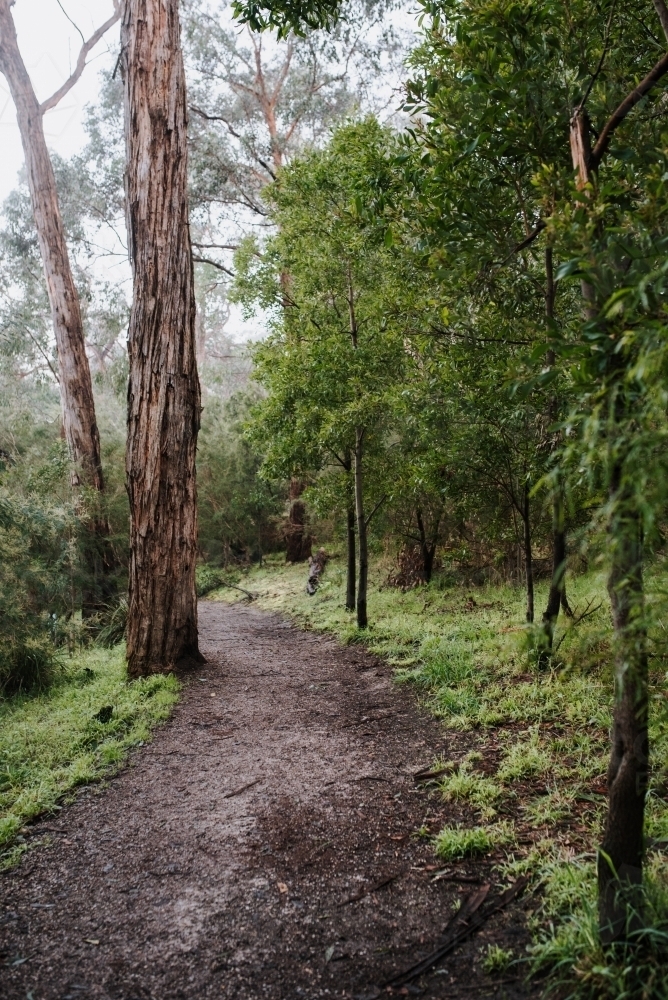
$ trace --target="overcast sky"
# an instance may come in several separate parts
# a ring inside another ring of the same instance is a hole
[[[66,19],[68,14],[86,39],[112,14],[113,0],[61,0],[62,8],[56,0],[16,0],[12,10],[17,29],[19,45],[38,97],[41,101],[58,89],[74,67],[82,42],[78,30]],[[84,106],[95,98],[98,89],[97,74],[99,68],[110,65],[113,61],[112,50],[117,48],[119,26],[117,22],[89,55],[87,67],[78,83],[63,99],[58,107],[48,112],[44,119],[47,142],[50,148],[67,157],[80,149],[85,139],[82,124]],[[23,163],[23,154],[13,106],[5,79],[0,74],[0,202],[16,184],[16,176]]]

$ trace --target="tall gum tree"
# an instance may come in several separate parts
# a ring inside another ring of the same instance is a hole
[[[89,364],[87,356],[80,303],[71,268],[53,167],[45,140],[43,118],[71,89],[82,75],[88,54],[120,16],[117,3],[114,13],[82,46],[74,72],[53,95],[40,104],[21,55],[11,9],[15,0],[0,0],[0,70],[7,80],[15,107],[24,154],[33,213],[48,292],[58,356],[58,376],[64,433],[73,467],[72,480],[73,488],[88,487],[100,495],[104,489],[99,437]],[[109,528],[106,518],[97,505],[90,525],[92,537],[87,539],[85,553],[87,574],[83,597],[84,615],[96,610],[109,594],[108,576],[114,566],[113,552],[108,542]]]
[[[200,389],[196,361],[195,304],[187,193],[187,115],[185,79],[181,49],[178,0],[126,0],[121,29],[121,61],[124,84],[127,169],[126,174],[126,210],[133,278],[133,302],[128,338],[130,369],[128,391],[128,436],[126,468],[131,517],[127,651],[129,674],[134,677],[170,670],[184,659],[199,660],[195,576],[197,533],[195,458],[200,418]]]

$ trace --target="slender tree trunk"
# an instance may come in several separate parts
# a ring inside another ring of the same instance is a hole
[[[524,544],[524,554],[527,602],[526,619],[528,623],[533,623],[534,619],[534,584],[532,554],[532,540],[531,536],[529,483],[526,483],[524,490],[524,505],[523,516],[524,536],[523,540]]]
[[[542,618],[544,634],[544,647],[541,651],[539,663],[543,666],[547,665],[553,645],[554,634],[563,598],[565,600],[566,539],[565,526],[565,510],[563,490],[560,482],[555,488],[552,499],[553,514],[552,537],[552,574],[546,609]],[[549,244],[545,249],[546,286],[545,291],[545,310],[548,332],[554,322],[555,312],[556,287],[554,279],[553,250]],[[554,424],[558,416],[558,399],[555,393],[550,400],[548,414],[550,422]],[[555,363],[555,351],[549,348],[546,359],[548,367],[552,368]],[[550,451],[554,454],[558,441],[557,434],[553,434]]]
[[[126,0],[121,32],[122,67],[125,90],[126,170],[126,207],[133,276],[133,302],[128,339],[130,367],[128,394],[128,438],[126,467],[131,519],[131,549],[129,582],[128,667],[131,677],[169,671],[184,658],[199,660],[195,576],[197,532],[195,460],[201,408],[195,349],[195,305],[187,197],[186,96],[177,0]]]
[[[355,510],[354,506],[349,506],[347,510],[347,566],[346,589],[346,609],[354,612],[356,604],[356,555],[355,550],[356,544],[355,521]]]
[[[560,609],[565,598],[566,535],[564,528],[564,498],[561,486],[556,486],[553,498],[552,562],[552,574],[546,610],[543,615],[543,622],[548,650],[552,648],[554,633]]]
[[[615,638],[615,674],[616,700],[611,738],[612,747],[607,777],[609,804],[603,841],[598,857],[599,918],[602,937],[605,943],[625,935],[629,905],[637,914],[640,904],[638,889],[641,883],[644,848],[644,809],[648,775],[648,671],[645,628],[643,618],[643,548],[640,518],[622,483],[622,471],[618,466],[613,473],[611,488],[612,499],[617,509],[610,526],[612,558],[608,589],[611,601]]]
[[[367,530],[364,510],[363,495],[363,442],[365,432],[364,428],[357,428],[354,457],[354,483],[359,559],[359,575],[357,599],[357,625],[361,630],[368,626],[367,609],[368,555]]]
[[[611,735],[611,755],[608,768],[608,811],[603,839],[598,856],[599,926],[602,942],[607,943],[624,936],[632,928],[641,903],[640,891],[644,850],[644,810],[649,768],[648,715],[648,667],[644,619],[643,550],[641,518],[633,497],[633,489],[624,483],[623,464],[618,458],[610,473],[610,494],[612,513],[608,531],[611,553],[611,565],[608,583],[615,639],[615,705]],[[582,190],[592,179],[589,126],[585,111],[578,110],[571,120],[571,149],[578,187]],[[598,315],[595,288],[583,280],[582,291],[585,319],[592,322]],[[614,420],[617,427],[629,419],[622,397],[618,394],[615,404]],[[620,364],[618,355],[611,364]]]
[[[15,107],[24,153],[33,214],[47,287],[59,362],[58,376],[64,434],[73,466],[72,482],[73,488],[86,487],[100,495],[104,488],[99,439],[89,363],[87,356],[79,299],[71,269],[54,174],[44,135],[43,114],[19,50],[14,23],[10,12],[11,0],[0,0],[0,70],[7,80]],[[109,527],[100,502],[93,501],[94,508],[84,548],[86,577],[82,603],[85,616],[92,613],[110,596],[109,574],[115,567],[114,555],[108,541]]]

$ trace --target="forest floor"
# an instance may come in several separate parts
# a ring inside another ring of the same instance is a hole
[[[425,956],[439,941],[458,904],[490,884],[488,901],[513,878],[501,872],[505,854],[501,844],[480,858],[437,862],[431,835],[462,818],[462,805],[415,781],[414,774],[442,759],[464,761],[477,740],[466,728],[450,729],[419,706],[413,689],[392,683],[392,666],[358,645],[343,646],[333,637],[300,630],[281,616],[247,606],[203,602],[200,607],[201,646],[209,661],[186,679],[173,716],[106,786],[86,786],[70,806],[25,828],[28,851],[19,864],[0,876],[0,995],[5,1000],[177,1000],[344,997],[415,995],[438,998],[529,998],[540,991],[525,984],[523,967],[494,967],[489,955],[522,955],[529,940],[527,917],[536,903],[530,892],[514,900],[427,975],[393,991],[384,984]]]

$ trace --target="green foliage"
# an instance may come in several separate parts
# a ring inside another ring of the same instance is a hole
[[[99,780],[114,771],[124,759],[128,750],[148,740],[153,726],[167,718],[177,697],[179,685],[174,677],[157,675],[135,682],[127,682],[123,645],[111,650],[90,649],[63,662],[58,681],[47,690],[29,697],[20,694],[0,703],[0,848],[5,848],[4,862],[11,862],[17,851],[10,848],[22,826],[42,813],[57,808],[62,798],[78,786]],[[112,706],[111,718],[102,723],[96,716],[104,706]]]
[[[258,476],[262,458],[244,435],[244,426],[255,397],[249,394],[235,396],[225,402],[211,398],[205,408],[198,452],[198,508],[200,549],[211,564],[227,566],[232,563],[262,559],[264,553],[274,550],[282,544],[277,522],[283,510],[285,494],[280,485]]]
[[[75,530],[75,520],[71,510],[47,505],[37,499],[18,500],[2,492],[0,496],[0,694],[43,687],[50,683],[56,668],[54,654],[56,641],[62,636],[60,621],[67,613],[69,602],[68,586],[72,565],[72,551],[71,538]]]

